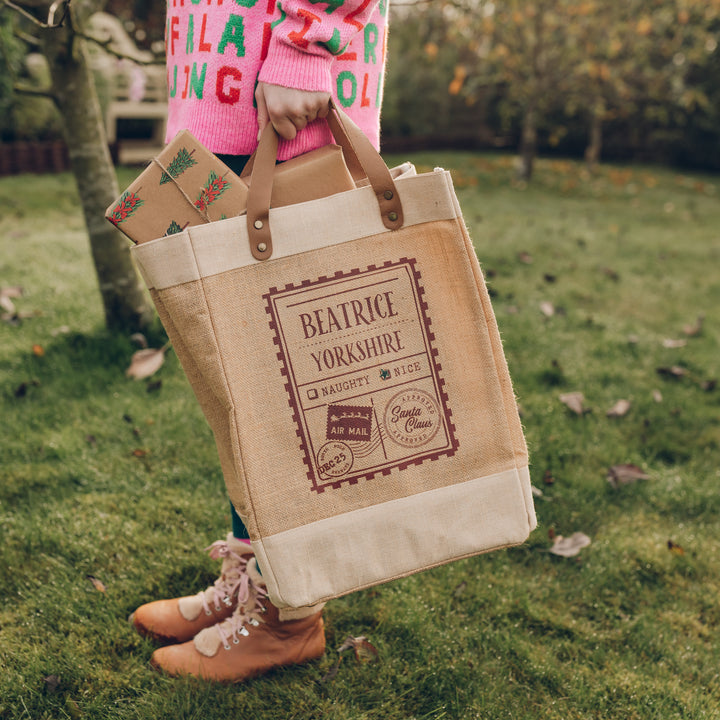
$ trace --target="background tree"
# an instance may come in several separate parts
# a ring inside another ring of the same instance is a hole
[[[60,113],[72,168],[79,192],[108,328],[115,331],[130,332],[147,327],[154,314],[130,255],[127,239],[104,219],[104,210],[119,196],[119,188],[107,144],[103,122],[86,47],[86,26],[89,16],[101,9],[101,0],[76,0],[72,3],[60,0],[51,6],[42,0],[22,0],[22,5],[4,0],[5,10],[11,9],[32,23],[39,48],[46,58],[50,69],[51,85],[46,91],[56,105]]]
[[[384,138],[393,137],[396,146],[401,145],[400,138],[406,139],[415,147],[422,145],[434,147],[474,146],[492,141],[493,132],[488,126],[484,96],[471,96],[462,92],[466,69],[472,65],[473,54],[466,33],[459,37],[460,27],[467,19],[447,2],[434,2],[422,5],[404,5],[398,2],[392,5],[393,15],[389,37],[389,61],[384,93],[382,123]]]
[[[538,129],[553,107],[566,84],[577,53],[569,39],[568,23],[574,0],[498,0],[494,2],[474,2],[470,0],[455,0],[454,6],[472,20],[468,24],[470,46],[475,55],[474,65],[468,73],[465,92],[472,95],[492,89],[498,99],[500,113],[505,125],[509,126],[516,118],[520,117],[520,132],[518,177],[528,181],[532,175],[538,140]]]
[[[666,127],[674,122],[682,122],[687,114],[709,109],[709,96],[702,86],[691,82],[693,71],[707,63],[709,56],[718,46],[714,39],[720,11],[720,2],[716,0],[658,0],[652,4],[641,0],[628,0],[622,3],[602,3],[595,0],[587,0],[570,7],[573,17],[568,26],[570,41],[574,41],[581,51],[578,62],[574,64],[566,104],[570,114],[583,107],[588,118],[589,137],[585,157],[592,165],[599,160],[602,147],[602,129],[605,122],[616,118],[643,117],[654,127]]]

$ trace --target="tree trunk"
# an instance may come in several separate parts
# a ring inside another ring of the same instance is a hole
[[[604,112],[604,108],[602,102],[595,104],[591,112],[589,134],[589,141],[585,153],[585,160],[590,170],[593,171],[600,160],[602,149],[602,132]]]
[[[42,33],[42,47],[50,68],[52,88],[63,122],[72,170],[77,184],[83,210],[108,328],[114,331],[131,332],[146,328],[153,316],[153,312],[130,254],[128,240],[104,218],[105,209],[119,196],[119,189],[107,144],[100,108],[88,59],[84,40],[76,36],[67,19],[63,27],[44,29]],[[74,24],[81,22],[75,14]]]
[[[523,123],[519,158],[518,179],[530,182],[532,177],[534,166],[534,161],[537,151],[537,134],[536,121],[537,123],[535,104],[531,102],[526,109],[523,119]]]

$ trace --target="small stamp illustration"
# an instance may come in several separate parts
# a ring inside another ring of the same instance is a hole
[[[351,449],[346,443],[338,441],[332,441],[323,445],[320,449],[317,456],[317,465],[320,476],[328,478],[338,478],[343,476],[351,470],[354,460],[353,454]]]
[[[326,436],[328,440],[337,440],[361,442],[369,442],[372,434],[372,406],[328,405],[327,427]]]
[[[413,388],[404,390],[393,396],[386,406],[384,414],[384,425],[390,439],[403,447],[414,448],[421,447],[432,441],[440,428],[441,422],[438,405],[433,397],[423,390]]]

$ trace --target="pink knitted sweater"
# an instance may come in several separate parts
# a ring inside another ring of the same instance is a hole
[[[339,104],[366,133],[375,146],[379,147],[379,121],[387,37],[388,0],[168,0],[166,35],[169,97],[168,141],[180,130],[187,129],[213,152],[243,155],[252,153],[255,148],[258,129],[254,92],[258,81],[305,90],[330,92]],[[325,120],[310,123],[292,142],[281,141],[279,158],[286,159],[328,143],[331,139]]]

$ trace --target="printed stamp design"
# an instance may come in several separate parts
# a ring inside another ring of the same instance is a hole
[[[366,442],[370,441],[372,432],[372,414],[373,410],[371,406],[366,407],[337,405],[328,405],[327,435],[328,440],[336,439]]]
[[[455,453],[458,446],[431,323],[431,319],[416,259],[405,258],[379,265],[272,289],[264,296],[289,403],[312,490],[318,492],[367,479]]]
[[[390,439],[404,447],[412,448],[421,447],[431,442],[440,428],[440,417],[438,405],[432,396],[425,391],[411,388],[400,392],[392,398],[386,407],[384,415],[385,428]]]
[[[354,460],[352,450],[346,443],[342,442],[332,441],[322,446],[318,453],[317,459],[318,471],[321,477],[327,477],[334,478],[341,477],[349,472],[352,467]]]

